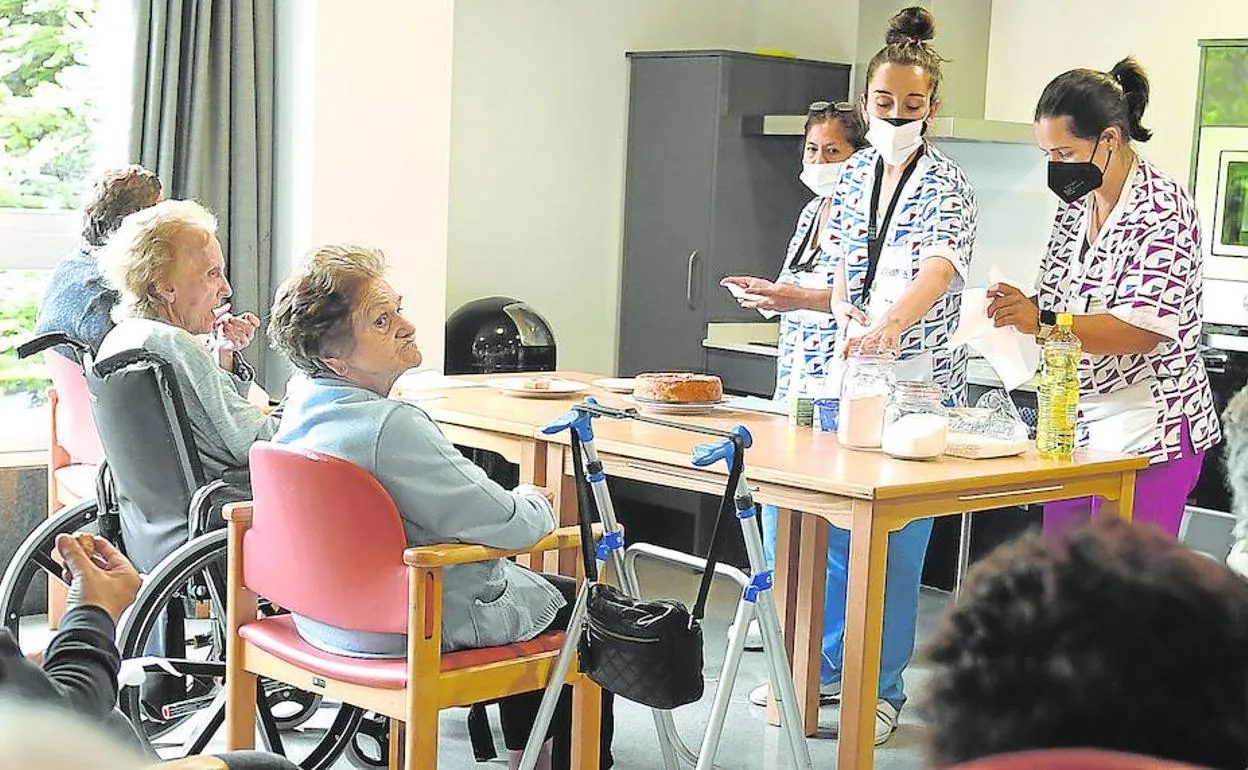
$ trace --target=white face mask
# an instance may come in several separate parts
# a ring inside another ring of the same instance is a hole
[[[900,165],[907,157],[921,146],[926,123],[926,118],[912,120],[896,126],[890,121],[871,115],[869,119],[869,127],[865,138],[880,154],[885,164],[892,166]]]
[[[815,195],[826,198],[831,197],[836,186],[839,181],[844,164],[844,161],[831,163],[805,164],[799,178]]]

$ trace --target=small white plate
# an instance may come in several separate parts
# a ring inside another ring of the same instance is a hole
[[[587,391],[588,387],[584,383],[568,380],[553,378],[548,378],[549,388],[539,390],[525,387],[526,380],[535,379],[532,377],[495,378],[487,381],[489,386],[507,395],[520,397],[546,399],[566,398]]]
[[[591,381],[592,385],[606,390],[610,392],[624,394],[631,394],[634,390],[634,378],[601,378]]]
[[[634,396],[626,396],[626,400],[635,403],[642,411],[657,414],[688,415],[695,415],[710,414],[725,403],[725,401],[688,403],[670,402],[660,402],[638,399]]]

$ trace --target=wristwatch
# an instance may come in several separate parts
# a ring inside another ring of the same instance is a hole
[[[1055,311],[1050,310],[1040,309],[1038,315],[1038,324],[1039,328],[1036,337],[1037,341],[1044,342],[1051,334],[1057,324],[1057,315]]]

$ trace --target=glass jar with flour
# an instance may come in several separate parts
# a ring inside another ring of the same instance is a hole
[[[842,381],[837,438],[842,446],[853,449],[879,449],[882,443],[885,409],[894,388],[895,380],[894,369],[895,357],[892,353],[859,352],[849,355]]]
[[[943,389],[933,383],[904,381],[898,382],[885,409],[882,448],[885,453],[893,457],[915,460],[930,459],[938,457],[945,452],[947,445],[948,423],[948,410],[944,404]]]

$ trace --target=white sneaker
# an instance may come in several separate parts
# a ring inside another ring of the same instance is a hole
[[[890,702],[881,699],[877,702],[874,737],[874,745],[878,747],[889,740],[897,729],[899,712]],[[840,705],[839,700],[835,705],[837,712],[832,719],[833,732],[839,736],[840,716]]]
[[[875,724],[874,745],[879,746],[888,741],[897,729],[899,712],[892,704],[880,699],[877,703]],[[840,682],[820,686],[820,706],[833,706],[837,713],[829,715],[834,734],[839,734]],[[767,702],[769,685],[763,684],[750,691],[748,698],[752,704],[765,707]]]
[[[745,651],[762,651],[764,647],[761,633],[761,629],[757,620],[750,620],[747,630],[747,633],[744,648]],[[730,638],[736,628],[736,622],[729,625],[728,634]]]
[[[820,686],[820,705],[823,706],[838,703],[840,696],[840,681],[829,684],[825,684]],[[751,690],[748,697],[750,703],[757,706],[766,707],[768,698],[770,684],[764,683]]]

